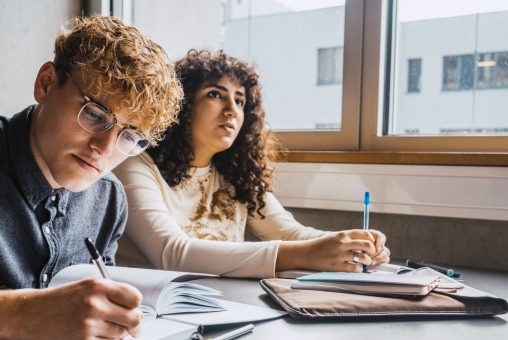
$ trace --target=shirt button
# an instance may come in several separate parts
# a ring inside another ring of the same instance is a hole
[[[45,282],[46,282],[48,277],[47,274],[43,274],[42,281]]]
[[[53,195],[51,198],[52,201],[55,201],[56,199],[56,195]]]
[[[44,225],[44,230],[47,235],[48,233],[49,235],[50,231],[49,227],[45,226]]]

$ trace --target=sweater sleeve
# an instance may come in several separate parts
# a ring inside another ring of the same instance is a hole
[[[124,185],[129,204],[126,234],[156,268],[160,269],[208,273],[232,277],[243,277],[266,278],[275,276],[275,262],[280,241],[275,240],[262,242],[228,242],[204,240],[187,237],[169,211],[163,198],[162,179],[154,163],[150,164],[143,160],[143,156],[131,157],[117,167],[114,172]]]
[[[259,215],[255,214],[255,217],[248,216],[247,224],[247,228],[255,235],[262,240],[283,240],[283,241],[312,239],[331,234],[331,232],[320,231],[313,228],[304,226],[295,220],[292,214],[284,209],[284,208],[272,193],[267,192],[265,196],[265,201],[266,205],[261,211],[265,217],[263,220]]]

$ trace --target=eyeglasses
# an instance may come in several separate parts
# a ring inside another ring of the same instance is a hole
[[[122,153],[129,156],[136,156],[145,150],[150,145],[144,134],[128,126],[123,126],[119,124],[115,116],[105,107],[83,93],[74,82],[66,70],[66,74],[70,81],[85,99],[84,103],[78,114],[78,122],[82,128],[91,133],[99,134],[107,131],[112,128],[115,124],[121,127],[122,129],[116,140],[116,148]]]

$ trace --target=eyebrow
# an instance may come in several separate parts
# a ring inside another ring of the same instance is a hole
[[[226,92],[229,92],[227,88],[223,86],[216,84],[211,84],[207,86],[204,88],[214,87]],[[236,91],[235,94],[245,97],[245,94],[241,91]]]
[[[104,109],[110,114],[112,115],[112,111],[106,106],[100,102],[95,98],[84,93],[82,91],[77,85],[74,81],[70,75],[66,70],[65,72],[69,80],[78,91],[85,99],[86,100],[90,101],[100,106]]]

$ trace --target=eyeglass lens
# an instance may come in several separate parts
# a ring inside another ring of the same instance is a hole
[[[112,127],[115,123],[114,119],[111,114],[98,105],[92,102],[87,102],[82,108],[78,116],[78,123],[86,130],[93,133],[101,133],[106,131]],[[116,142],[116,146],[119,151],[130,156],[134,156],[144,151],[148,147],[149,143],[142,133],[129,128],[124,128],[118,137]]]

